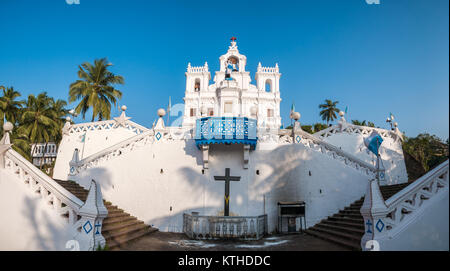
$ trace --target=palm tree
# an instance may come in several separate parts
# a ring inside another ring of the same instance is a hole
[[[4,86],[0,86],[0,88],[3,92],[3,94],[0,98],[0,124],[3,125],[4,118],[15,125],[18,120],[18,116],[24,102],[25,101],[21,101],[15,100],[22,95],[12,87],[5,88]]]
[[[340,112],[338,111],[340,110],[336,107],[337,101],[334,102],[328,99],[326,99],[325,102],[325,104],[320,104],[319,107],[320,108],[324,110],[320,111],[320,115],[322,118],[322,120],[326,120],[328,126],[329,121],[332,121],[337,118],[336,113]]]
[[[58,144],[62,138],[62,132],[61,132],[66,120],[65,116],[69,114],[69,110],[64,107],[67,106],[67,102],[63,100],[59,99],[55,101],[52,97],[50,100],[50,107],[53,112],[54,116],[56,117],[55,120],[57,124],[59,132],[56,134],[54,140],[56,144]]]
[[[48,96],[46,92],[42,92],[36,97],[33,95],[29,95],[26,104],[20,119],[20,124],[17,130],[18,138],[27,139],[29,143],[34,144],[44,142],[46,143],[45,148],[50,141],[55,139],[60,131],[59,126],[57,121],[58,117],[51,105],[54,100]],[[31,151],[32,154],[34,152],[34,148]]]
[[[116,105],[118,99],[122,98],[122,92],[114,88],[112,85],[117,84],[124,84],[124,80],[122,76],[113,74],[112,72],[108,71],[108,67],[113,65],[105,58],[94,60],[94,65],[86,62],[79,66],[78,76],[80,79],[71,84],[69,90],[69,101],[70,103],[81,100],[75,109],[76,113],[78,114],[82,113],[84,119],[87,110],[92,107],[93,112],[92,117],[92,122],[98,116],[99,120],[104,119],[110,119],[111,103]]]

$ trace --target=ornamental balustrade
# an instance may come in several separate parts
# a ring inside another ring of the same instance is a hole
[[[267,232],[267,215],[253,216],[204,216],[189,214],[183,214],[183,232],[189,237],[193,239],[199,239],[208,240],[234,238],[245,240],[260,240]]]
[[[378,133],[384,138],[391,138],[395,140],[399,139],[399,135],[393,131],[372,127],[354,125],[346,122],[342,127],[342,129],[340,125],[334,125],[325,129],[320,131],[313,134],[315,136],[323,139],[335,134],[344,132],[351,133],[360,134],[364,136],[369,136],[374,130]]]
[[[89,131],[104,130],[109,130],[116,129],[121,126],[116,120],[107,120],[105,121],[100,121],[96,122],[84,123],[70,125],[69,133],[80,133]],[[122,127],[132,131],[134,133],[138,135],[149,130],[149,129],[143,126],[137,124],[131,121],[127,120],[123,126]]]
[[[237,144],[237,143],[249,145],[254,149],[256,147],[257,139],[257,119],[250,119],[246,117],[204,117],[196,120],[195,137],[196,144],[199,149],[201,145],[218,144]]]
[[[105,245],[105,240],[101,233],[103,219],[107,216],[107,210],[103,205],[103,201],[100,188],[93,180],[85,203],[40,170],[19,154],[10,148],[4,155],[4,170],[9,171],[34,192],[40,194],[43,200],[60,215],[65,218],[73,235],[73,239],[77,241],[81,250],[94,250]]]
[[[365,223],[365,233],[361,241],[362,250],[366,249],[366,242],[370,240],[376,240],[378,241],[395,239],[395,236],[403,231],[412,223],[420,217],[432,200],[448,195],[449,177],[449,160],[447,160],[388,199],[384,200],[380,191],[378,182],[375,180],[371,180],[368,185],[364,203],[361,209],[361,214],[363,215]]]

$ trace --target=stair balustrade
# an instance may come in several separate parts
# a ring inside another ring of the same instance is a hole
[[[449,173],[449,159],[436,167],[417,180],[413,182],[397,193],[385,200],[382,196],[378,182],[374,179],[369,182],[363,205],[360,210],[365,222],[365,233],[361,241],[361,246],[363,250],[367,249],[365,244],[372,239],[378,242],[391,242],[397,235],[403,231],[419,217],[432,200],[448,195]]]
[[[39,193],[44,200],[59,214],[66,219],[70,226],[70,230],[74,240],[78,241],[80,250],[94,250],[105,245],[105,240],[101,233],[101,227],[103,219],[107,216],[107,211],[103,204],[102,194],[100,188],[95,181],[92,181],[88,196],[85,202],[82,201],[32,164],[18,153],[12,149],[8,149],[4,154],[4,168],[0,168],[0,170],[8,171],[19,180],[29,187],[33,191]]]

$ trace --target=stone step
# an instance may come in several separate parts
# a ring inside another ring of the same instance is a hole
[[[130,219],[137,219],[136,217],[130,216],[128,213],[128,216],[112,217],[107,216],[104,220],[104,223],[115,223],[124,221],[128,221]]]
[[[334,214],[333,217],[346,218],[352,218],[359,219],[363,219],[363,218],[361,214],[348,214],[336,213],[338,214]]]
[[[364,221],[362,221],[359,223],[348,222],[339,220],[334,220],[336,221],[330,220],[324,220],[324,221],[320,223],[324,223],[325,224],[336,225],[350,227],[358,229],[360,229],[364,230],[365,228],[363,223],[360,223]]]
[[[120,237],[121,236],[133,233],[133,232],[138,231],[149,228],[150,227],[146,225],[142,223],[143,224],[137,224],[125,227],[118,228],[114,230],[110,231],[107,231],[103,232],[102,230],[102,234],[106,240],[108,240]]]
[[[103,221],[103,226],[111,225],[118,225],[130,222],[131,221],[139,221],[134,217],[130,216],[128,217],[110,218],[105,218]]]
[[[108,212],[107,218],[106,216],[105,220],[117,218],[129,217],[131,215],[127,213],[126,213],[122,211],[121,212],[113,213],[109,214]]]
[[[328,218],[328,220],[333,221],[337,221],[353,223],[359,223],[363,224],[364,222],[363,218],[362,217],[358,218],[339,217],[334,217],[332,216]]]
[[[110,250],[119,250],[121,246],[121,245],[125,244],[130,241],[132,241],[146,235],[151,233],[157,231],[157,229],[152,227],[148,227],[148,228],[138,231],[136,231],[127,235],[123,235],[119,237],[110,239],[106,241]]]
[[[340,210],[339,213],[344,214],[348,214],[361,215],[360,211],[358,210],[360,209],[356,210],[347,210],[343,209],[345,210]]]
[[[350,233],[343,232],[338,230],[332,229],[319,225],[315,225],[315,226],[311,228],[317,231],[323,232],[345,239],[349,239],[353,242],[355,242],[359,243],[361,239],[362,235]]]
[[[304,231],[307,233],[321,239],[332,242],[339,245],[349,248],[353,250],[361,250],[359,243],[354,242],[334,236],[334,235],[322,232],[317,231],[311,228]]]
[[[322,223],[318,224],[320,225],[316,225],[317,227],[331,229],[329,230],[334,230],[346,233],[351,234],[362,237],[365,231],[362,229],[347,226],[328,224],[330,223]]]
[[[123,221],[120,223],[115,223],[103,224],[102,231],[106,232],[120,229],[124,227],[126,227],[140,224],[144,224],[144,222],[136,219],[131,219],[127,221]]]
[[[152,232],[156,231],[158,230],[145,224],[141,221],[127,213],[110,202],[104,200],[104,204],[108,211],[108,215],[103,221],[102,234],[106,241],[108,247],[113,249],[119,249],[121,245],[129,241],[134,240]],[[88,195],[89,191],[80,186],[76,182],[55,180],[57,182],[67,190],[80,199],[80,200],[85,201]]]

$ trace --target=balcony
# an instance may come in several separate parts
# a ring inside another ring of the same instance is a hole
[[[257,142],[257,120],[244,117],[205,117],[196,120],[196,125],[195,140],[197,146],[200,150],[202,145],[219,144],[239,144],[250,145],[250,149],[255,149]]]
[[[208,240],[234,238],[244,240],[260,240],[267,232],[267,215],[253,216],[202,216],[194,214],[183,214],[183,232],[189,237],[193,239]]]

